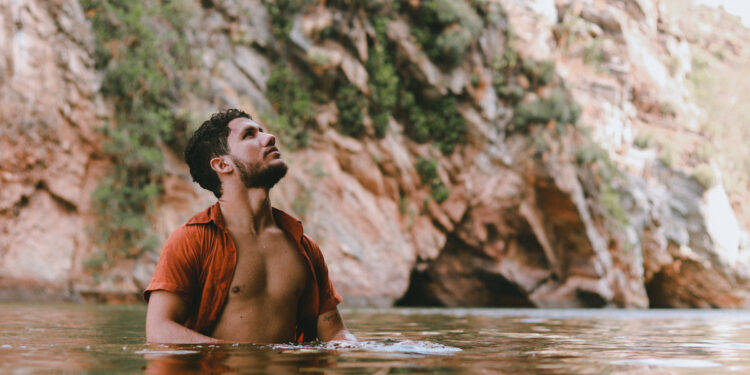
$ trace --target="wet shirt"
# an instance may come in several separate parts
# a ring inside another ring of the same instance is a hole
[[[151,281],[144,293],[144,297],[147,302],[152,291],[163,290],[177,294],[187,303],[189,310],[189,317],[183,325],[202,334],[210,336],[221,314],[227,299],[229,287],[233,278],[237,260],[235,245],[225,225],[218,202],[204,211],[197,214],[186,223],[178,228],[171,234],[164,247]],[[328,270],[321,251],[314,241],[304,234],[301,222],[283,211],[273,208],[273,215],[276,222],[283,231],[293,239],[310,270],[311,279],[299,301],[297,315],[296,342],[309,341],[317,339],[317,319],[319,315],[336,307],[343,300],[335,291],[328,275]]]

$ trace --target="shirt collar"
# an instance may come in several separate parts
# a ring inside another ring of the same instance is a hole
[[[282,210],[272,207],[272,213],[276,222],[280,228],[291,235],[298,242],[300,242],[303,232],[302,222],[298,219]],[[212,222],[220,228],[225,231],[227,230],[224,221],[219,204],[218,202],[205,210],[193,216],[185,225],[206,224]]]

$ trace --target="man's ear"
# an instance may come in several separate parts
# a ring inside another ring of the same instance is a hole
[[[232,172],[234,165],[230,162],[223,156],[218,157],[210,159],[210,165],[213,170],[218,174],[227,174]]]

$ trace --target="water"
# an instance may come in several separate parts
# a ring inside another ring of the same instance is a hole
[[[514,374],[661,374],[750,373],[750,313],[746,311],[654,310],[538,310],[516,309],[374,309],[342,310],[349,329],[362,341],[355,345],[328,344],[306,345],[221,345],[147,345],[143,335],[145,306],[110,306],[59,304],[7,304],[0,304],[0,373],[136,373],[159,374],[239,373],[258,374],[308,373],[349,374],[429,373]]]

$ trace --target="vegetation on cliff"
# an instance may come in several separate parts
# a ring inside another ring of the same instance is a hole
[[[107,140],[102,149],[113,162],[113,168],[93,193],[96,213],[101,217],[96,232],[101,251],[87,263],[95,269],[115,259],[135,257],[148,250],[154,250],[158,243],[152,234],[150,217],[156,200],[162,191],[163,161],[162,148],[175,140],[175,135],[184,132],[184,124],[172,113],[172,107],[189,85],[186,73],[192,61],[185,38],[185,30],[191,9],[188,2],[176,1],[162,3],[154,1],[126,2],[107,0],[84,0],[82,5],[94,31],[96,46],[95,55],[96,65],[103,73],[101,92],[113,104],[114,114],[109,124],[100,129]]]
[[[306,146],[309,140],[309,128],[314,124],[314,113],[313,102],[308,81],[298,78],[286,65],[280,64],[273,68],[267,83],[266,96],[278,114],[267,115],[269,126],[283,137],[285,146],[295,149]]]

